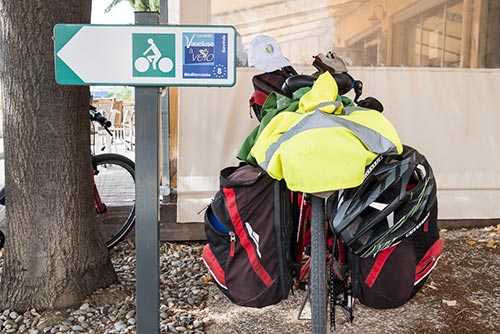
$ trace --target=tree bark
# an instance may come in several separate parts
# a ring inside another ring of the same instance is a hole
[[[91,0],[68,1],[64,0],[45,1],[41,0],[20,1],[0,0],[1,39],[0,44],[0,79],[2,86],[5,137],[4,141],[5,149],[7,235],[6,252],[3,275],[0,284],[0,309],[6,308],[24,311],[34,308],[38,310],[79,306],[83,299],[98,288],[105,287],[117,280],[105,245],[98,232],[92,198],[89,119],[88,107],[90,94],[88,87],[62,86],[56,84],[54,70],[53,26],[57,23],[90,23]]]

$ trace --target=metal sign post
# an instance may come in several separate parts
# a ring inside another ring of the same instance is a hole
[[[136,223],[135,227],[136,239],[136,325],[137,333],[159,333],[159,207],[159,149],[158,145],[159,137],[159,87],[135,87],[136,128],[136,157],[135,161],[136,175]],[[135,18],[136,24],[158,24],[158,14],[154,12],[135,12]]]

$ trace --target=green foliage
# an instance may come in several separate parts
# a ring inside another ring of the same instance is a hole
[[[132,7],[137,11],[158,11],[159,9],[159,0],[127,0]],[[105,10],[105,14],[111,11],[113,7],[117,6],[116,5],[125,0],[112,0],[111,2]]]
[[[123,86],[118,90],[114,92],[110,92],[108,95],[109,98],[116,98],[116,100],[121,100],[125,102],[133,102],[134,100],[134,91],[131,87],[125,86]]]

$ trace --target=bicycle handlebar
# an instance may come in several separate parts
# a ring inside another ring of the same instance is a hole
[[[96,121],[101,125],[106,128],[111,127],[112,124],[111,123],[108,119],[99,112],[97,110],[95,106],[89,105],[89,109],[90,119],[92,121]]]
[[[99,112],[97,110],[95,106],[89,105],[89,112],[90,120],[98,122],[112,137],[112,135],[111,131],[107,128],[111,127],[112,123],[104,116]]]

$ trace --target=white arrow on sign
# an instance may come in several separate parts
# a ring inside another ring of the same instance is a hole
[[[131,32],[124,27],[110,27],[106,29],[99,27],[85,26],[77,32],[75,36],[56,54],[62,60],[86,83],[109,82],[129,82],[132,78],[132,45]]]

